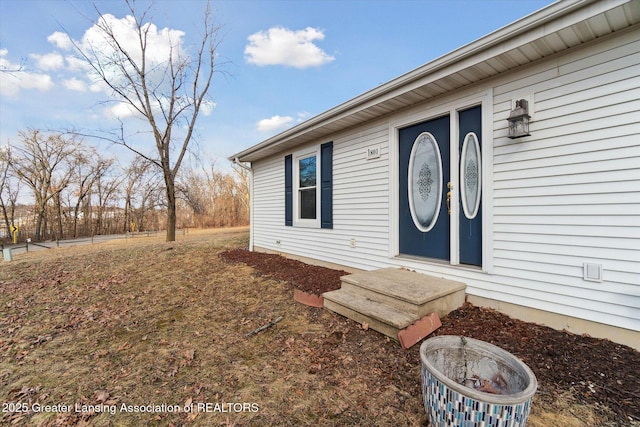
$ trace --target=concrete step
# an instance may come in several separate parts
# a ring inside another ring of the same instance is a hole
[[[342,289],[323,293],[324,301],[324,307],[329,310],[351,319],[361,324],[366,323],[369,327],[398,341],[398,332],[417,321],[419,317],[415,314],[407,312],[385,303],[369,299],[365,296]]]
[[[342,277],[342,289],[353,294],[362,296],[370,300],[386,304],[400,310],[414,315],[420,318],[434,312],[443,317],[451,311],[464,303],[466,285],[463,283],[418,273],[411,271],[393,268],[387,268],[378,270],[356,273]]]

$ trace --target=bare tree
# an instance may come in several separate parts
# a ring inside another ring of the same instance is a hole
[[[125,171],[125,177],[124,200],[125,206],[124,227],[125,231],[143,231],[145,228],[145,221],[149,213],[159,206],[158,195],[162,188],[161,184],[161,180],[157,173],[157,169],[153,169],[151,163],[147,160],[141,157],[136,157]]]
[[[119,136],[109,139],[124,146],[149,161],[161,171],[164,181],[167,211],[167,241],[175,241],[176,217],[176,177],[191,141],[198,116],[207,102],[205,97],[210,87],[214,73],[215,55],[218,44],[217,36],[219,29],[212,21],[211,9],[208,2],[203,15],[203,26],[196,52],[191,56],[174,39],[169,47],[168,60],[160,62],[154,59],[149,34],[151,27],[150,8],[138,13],[133,0],[125,0],[134,22],[136,42],[134,48],[117,33],[110,18],[96,9],[99,16],[96,26],[104,39],[104,44],[90,46],[75,44],[76,49],[97,75],[112,91],[115,97],[147,122],[155,143],[154,155],[146,153],[139,139],[133,144],[125,135],[123,122]]]
[[[72,157],[80,147],[80,142],[74,137],[65,139],[61,134],[46,134],[34,129],[20,132],[21,144],[12,146],[9,152],[9,161],[13,171],[31,190],[34,197],[37,217],[36,222],[35,239],[40,240],[43,235],[43,226],[48,202],[53,199],[69,184],[72,168],[68,165],[73,162]]]
[[[66,190],[66,194],[71,218],[71,233],[73,237],[78,237],[78,220],[81,214],[81,208],[91,201],[91,194],[96,191],[96,183],[110,170],[115,160],[106,158],[99,153],[92,147],[84,147],[77,152],[73,160],[72,169],[72,173],[69,185]]]
[[[95,219],[91,234],[109,234],[114,232],[118,232],[118,228],[117,223],[119,219],[115,212],[119,210],[116,206],[121,188],[121,184],[126,180],[123,176],[109,176],[106,169],[104,172],[97,175],[92,190],[97,199],[96,212],[91,212],[90,216]]]
[[[194,169],[188,169],[177,186],[180,196],[193,213],[193,218],[200,227],[214,227],[243,225],[248,222],[249,197],[248,188],[248,173],[242,169],[234,169],[235,173],[225,173],[215,169],[215,161],[211,161],[207,168],[203,166],[200,170]]]
[[[235,174],[236,174],[237,190],[236,194],[237,206],[236,206],[239,223],[245,224],[249,224],[250,206],[250,179],[249,170],[237,164],[233,164],[232,168]]]
[[[10,165],[10,148],[8,145],[0,148],[0,207],[2,210],[3,219],[7,230],[10,230],[11,225],[15,225],[14,222],[16,206],[20,188],[19,183],[19,179],[13,175]]]
[[[203,221],[203,217],[208,216],[210,208],[214,204],[214,199],[210,191],[210,175],[208,170],[204,166],[201,170],[188,168],[181,178],[177,186],[180,197],[191,210],[195,219],[199,220],[199,226],[204,227],[208,225]],[[211,168],[211,173],[214,174],[214,164],[212,161]]]

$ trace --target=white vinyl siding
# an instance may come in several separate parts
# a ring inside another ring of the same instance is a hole
[[[253,226],[254,240],[254,245],[261,246],[263,242],[270,242],[270,247],[274,246],[277,239],[282,238],[282,234],[274,231],[284,228],[284,160],[282,157],[272,157],[272,158],[257,162],[252,165],[254,175],[253,204],[254,212],[253,216],[254,222]]]
[[[313,142],[333,141],[333,230],[284,227],[284,157],[289,151],[254,162],[254,234],[255,246],[368,270],[392,266],[403,267],[467,283],[468,294],[640,331],[640,32],[630,29],[523,67],[434,100]],[[390,124],[441,106],[444,112],[459,99],[492,92],[488,134],[482,152],[490,156],[484,189],[489,198],[483,205],[483,216],[491,211],[484,237],[489,244],[490,268],[484,270],[392,256],[397,220],[390,209],[398,178],[390,175],[398,166],[390,164]],[[529,96],[532,109],[531,136],[514,140],[507,138],[507,119],[514,100]],[[592,282],[583,280],[583,263],[602,264],[603,282]],[[380,146],[381,158],[366,160],[367,148]]]
[[[610,38],[592,49],[582,49],[537,67],[534,73],[520,72],[506,84],[494,87],[494,253],[494,275],[508,279],[509,290],[502,285],[480,284],[475,292],[481,296],[499,290],[507,296],[497,297],[510,303],[520,299],[524,305],[640,331],[640,157],[640,41],[637,33],[627,32],[620,37]],[[533,96],[531,137],[515,140],[506,139],[506,119],[516,94]],[[596,283],[583,280],[583,262],[603,265],[603,282]]]
[[[289,153],[271,157],[254,163],[254,244],[258,247],[303,256],[311,256],[325,261],[348,265],[356,268],[369,269],[384,266],[388,261],[389,224],[388,217],[388,123],[384,121],[356,131],[342,133],[328,139],[333,141],[333,229],[319,229],[284,227],[284,156]],[[381,149],[380,158],[366,161],[367,148],[378,144]],[[309,247],[313,247],[313,254],[309,253]],[[350,245],[355,238],[355,248]]]

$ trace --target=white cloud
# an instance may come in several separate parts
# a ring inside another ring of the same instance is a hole
[[[66,56],[65,61],[66,59],[68,70],[73,71],[91,71],[91,67],[84,59],[73,56]]]
[[[275,27],[265,31],[260,31],[248,37],[249,42],[244,51],[246,61],[260,66],[269,65],[284,65],[299,68],[306,68],[321,65],[333,61],[334,57],[329,55],[313,43],[316,40],[323,40],[325,36],[323,32],[317,29],[309,27],[303,30],[294,31],[281,27]]]
[[[122,71],[112,61],[123,56],[114,50],[113,43],[101,28],[109,28],[120,46],[131,56],[137,65],[142,64],[142,53],[138,39],[135,20],[131,15],[120,19],[110,14],[106,14],[101,17],[99,22],[87,29],[80,40],[72,41],[66,33],[54,32],[46,39],[60,49],[71,50],[76,46],[83,51],[88,53],[96,63],[101,63],[108,77],[113,83],[117,84]],[[172,57],[174,61],[180,61],[184,58],[182,48],[184,32],[167,28],[160,29],[152,23],[146,23],[142,29],[146,36],[146,65],[148,73],[163,73],[163,67]],[[31,55],[37,59],[44,69],[62,68],[66,59],[67,71],[82,73],[87,81],[95,82],[92,84],[86,83],[90,91],[94,92],[103,91],[111,94],[111,90],[107,85],[95,83],[99,78],[86,60],[78,55],[70,54],[63,58],[60,54],[55,52],[47,55]],[[73,90],[78,90],[79,86],[77,81],[70,85]],[[128,81],[121,79],[120,84],[127,85]],[[158,82],[163,79],[159,75]],[[66,83],[64,87],[71,88]]]
[[[65,33],[57,31],[48,36],[47,40],[54,45],[60,49],[69,50],[73,48],[73,44],[69,36]]]
[[[129,104],[125,102],[119,102],[112,106],[113,107],[108,108],[108,112],[114,116],[120,119],[128,118],[129,117],[140,116],[140,112],[136,111],[134,107]]]
[[[87,86],[85,82],[74,77],[74,78],[69,79],[64,81],[63,82],[64,87],[72,91],[85,92],[87,91]]]
[[[213,111],[216,106],[216,103],[212,101],[208,100],[204,100],[201,105],[200,110],[204,116],[207,116],[211,115]]]
[[[36,60],[37,68],[46,71],[56,70],[60,69],[64,67],[64,58],[60,54],[56,52],[52,52],[44,55],[35,54],[31,54],[30,57]]]
[[[106,109],[107,116],[114,116],[120,119],[135,117],[141,118],[142,114],[132,105],[125,101],[116,101],[114,104]],[[158,99],[156,103],[152,103],[152,113],[155,115],[163,114],[162,109],[166,112],[170,105],[170,100],[167,96],[162,98]],[[213,111],[216,106],[215,102],[208,100],[204,100],[201,105],[200,109],[200,113],[205,116],[209,116]],[[177,98],[176,101],[175,108],[181,108],[186,107],[185,103],[193,104],[193,98],[184,98],[186,99]],[[89,87],[89,89],[94,92],[98,90],[95,84]],[[141,106],[139,110],[144,110]]]
[[[10,96],[14,96],[18,94],[21,89],[35,89],[41,91],[49,91],[54,85],[51,76],[44,74],[24,72],[18,72],[16,75],[0,79],[0,93]]]
[[[121,47],[130,54],[137,65],[142,65],[142,52],[139,44],[135,20],[131,15],[121,19],[109,14],[105,14],[101,18],[99,24],[95,24],[85,32],[81,41],[77,43],[83,51],[92,51],[101,59],[108,59],[115,53],[111,42],[100,27],[110,28]],[[180,60],[182,39],[185,33],[182,31],[166,28],[159,30],[155,24],[148,23],[143,25],[142,30],[145,34],[147,47],[146,52],[147,70],[151,70],[155,65],[168,63],[173,48],[173,60]]]
[[[268,119],[261,120],[257,123],[257,127],[258,131],[265,132],[270,132],[282,129],[290,125],[294,120],[294,118],[290,116],[283,116],[276,115]]]
[[[1,50],[0,48],[0,70],[6,70],[10,72],[11,71],[18,70],[22,67],[21,66],[20,64],[15,64],[6,58],[8,54],[8,50],[6,48],[2,48]]]
[[[113,85],[127,89],[131,84],[123,75],[117,61],[127,62],[115,46],[114,42],[105,32],[111,33],[119,45],[138,67],[142,64],[142,51],[139,43],[135,17],[129,16],[120,19],[110,14],[105,14],[85,31],[80,40],[70,39],[68,34],[61,32],[54,32],[46,39],[58,49],[68,51],[62,55],[56,51],[46,54],[30,54],[41,70],[63,70],[65,74],[60,74],[61,86],[70,91],[113,94],[113,88],[106,84],[86,60],[74,50],[78,48],[87,54],[93,62],[101,64],[102,70]],[[183,48],[184,32],[168,28],[159,28],[152,23],[146,23],[142,29],[146,39],[145,59],[147,76],[150,80],[166,85],[171,84],[165,74],[168,62],[182,63],[188,53]],[[116,98],[110,99],[115,102],[106,107],[103,112],[107,116],[121,118],[140,117],[140,113],[132,106],[120,101]],[[30,75],[30,80],[11,85],[3,84],[3,93],[16,94],[21,87],[34,87],[38,84],[43,88],[53,84],[48,75]],[[152,107],[153,114],[162,114],[162,109],[169,107],[169,101],[160,95],[160,99],[154,99]],[[211,114],[216,106],[213,101],[204,101],[201,107],[201,113],[206,116]],[[178,99],[177,108],[186,107],[192,100],[187,96]],[[0,60],[5,61],[3,57],[7,52],[1,53]],[[166,87],[158,87],[160,93]],[[136,73],[131,69],[132,74]]]
[[[89,91],[95,93],[100,92],[104,92],[108,90],[108,86],[104,82],[100,81],[97,81],[89,86]]]
[[[21,89],[34,89],[42,91],[50,90],[54,85],[50,75],[21,70],[20,64],[15,64],[6,58],[8,51],[7,49],[0,49],[0,69],[11,71],[4,74],[0,80],[0,94],[13,97],[18,95]]]

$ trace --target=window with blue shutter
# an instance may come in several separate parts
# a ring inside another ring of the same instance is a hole
[[[333,143],[329,142],[316,147],[285,156],[285,226],[317,227],[329,229],[333,228],[333,158]]]
[[[332,141],[321,145],[321,228],[333,228],[332,201],[332,168],[333,146]]]

